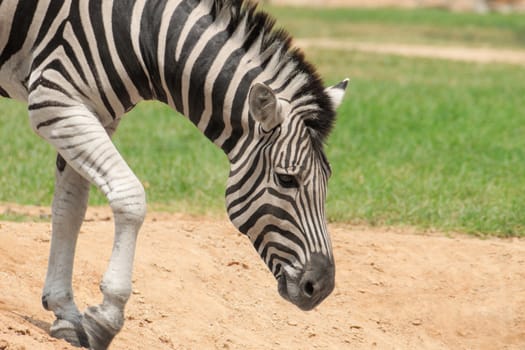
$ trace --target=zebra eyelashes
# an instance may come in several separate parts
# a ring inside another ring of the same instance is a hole
[[[299,187],[299,183],[296,177],[296,176],[289,174],[275,173],[276,181],[279,185],[285,188],[297,188]]]
[[[277,98],[273,90],[265,84],[257,83],[253,85],[250,91],[249,98],[249,110],[254,119],[260,123],[264,131],[270,131],[281,124],[284,118],[278,103]]]

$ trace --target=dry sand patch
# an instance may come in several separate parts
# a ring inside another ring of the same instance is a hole
[[[394,229],[331,225],[337,268],[335,292],[313,312],[304,313],[279,298],[276,283],[246,238],[237,233],[225,218],[195,217],[179,214],[150,213],[140,235],[135,266],[133,294],[128,305],[125,327],[112,344],[112,349],[268,349],[525,349],[525,240],[479,239],[459,235],[419,234],[413,229]],[[40,306],[40,294],[44,279],[49,243],[50,223],[28,223],[0,222],[0,349],[73,349],[63,342],[50,338],[46,331],[54,318]],[[104,208],[90,209],[79,239],[74,282],[77,302],[82,309],[100,300],[98,285],[111,249],[113,224],[109,211]],[[30,212],[45,216],[49,208],[28,208]],[[12,211],[25,211],[24,207],[11,207]]]

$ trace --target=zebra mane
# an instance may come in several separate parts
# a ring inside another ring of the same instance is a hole
[[[309,96],[309,103],[317,106],[312,114],[303,120],[309,129],[315,144],[321,147],[332,129],[335,118],[335,112],[331,101],[325,92],[324,85],[315,67],[305,60],[303,52],[299,49],[292,46],[292,37],[285,29],[275,27],[275,19],[270,15],[257,9],[258,5],[250,0],[214,0],[211,14],[215,19],[226,10],[230,12],[231,18],[228,30],[232,35],[245,22],[245,37],[243,47],[247,52],[255,45],[260,45],[260,54],[263,67],[265,69],[275,55],[279,55],[279,70],[292,61],[296,67],[290,73],[285,84],[287,86],[300,75],[306,78],[297,89],[296,93],[292,96],[292,100],[305,96]]]

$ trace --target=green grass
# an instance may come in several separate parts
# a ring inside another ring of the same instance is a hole
[[[412,59],[344,52],[323,52],[312,50],[307,53],[312,55],[332,82],[346,64],[354,78],[350,87],[350,94],[340,111],[338,122],[327,149],[335,174],[331,182],[328,203],[329,218],[333,221],[361,221],[374,224],[405,225],[503,235],[523,235],[525,230],[525,121],[524,84],[525,70],[503,65],[477,65],[434,60]]]
[[[146,188],[149,202],[171,210],[182,210],[199,213],[216,212],[224,208],[224,187],[229,170],[226,156],[203,136],[191,123],[161,103],[146,102],[141,104],[124,118],[114,138],[115,143]],[[55,153],[47,144],[32,132],[29,126],[25,105],[12,100],[0,99],[0,140],[10,140],[2,144],[2,161],[0,165],[0,202],[14,202],[25,204],[49,205],[51,203],[54,181]],[[105,204],[106,200],[98,191],[92,190],[89,201],[93,205]]]
[[[228,160],[224,153],[203,136],[199,130],[187,120],[174,112],[168,106],[158,103],[147,102],[140,105],[123,120],[115,137],[115,142],[117,146],[125,156],[129,164],[143,182],[148,192],[148,198],[151,203],[158,203],[175,210],[183,210],[201,213],[210,212],[216,212],[224,209],[224,196],[225,186],[229,170]]]
[[[51,147],[39,139],[31,130],[28,120],[26,106],[18,102],[0,98],[0,130],[1,150],[0,175],[0,202],[15,202],[23,204],[49,204],[53,187],[54,162]]]
[[[277,19],[279,25],[285,28],[297,37],[308,38],[320,38],[325,37],[361,41],[446,45],[496,47],[510,47],[525,48],[525,14],[501,14],[495,13],[484,15],[469,13],[454,13],[437,9],[421,9],[409,11],[398,9],[357,9],[353,8],[343,9],[327,9],[279,7],[268,6],[264,7]]]
[[[0,221],[23,222],[49,222],[51,218],[47,215],[40,215],[24,214],[10,211],[9,209],[8,209],[3,212],[0,212]]]
[[[334,171],[330,184],[327,208],[330,221],[346,221],[382,225],[415,225],[421,227],[507,236],[525,234],[525,104],[522,99],[525,94],[525,70],[503,65],[480,65],[423,59],[411,59],[358,53],[309,50],[306,54],[313,58],[330,83],[348,74],[352,77],[349,93],[340,111],[336,127],[327,145],[327,152]],[[149,202],[164,208],[194,212],[219,212],[223,210],[223,192],[228,170],[227,159],[187,121],[160,104],[145,103],[140,105],[123,120],[115,138],[116,143],[147,189]],[[47,205],[51,201],[54,155],[48,146],[30,131],[23,105],[3,99],[0,104],[0,138],[9,141],[2,144],[3,161],[0,165],[0,201]],[[95,191],[91,204],[102,204],[106,201]]]
[[[510,65],[485,65],[426,59],[399,57],[343,51],[308,49],[306,55],[316,64],[328,83],[334,83],[349,75],[352,79],[348,95],[340,111],[336,127],[327,144],[327,153],[334,171],[329,184],[327,211],[330,220],[381,225],[411,225],[427,228],[504,236],[525,236],[525,69]],[[195,213],[222,213],[224,209],[224,191],[228,170],[227,158],[197,131],[192,124],[159,103],[143,103],[125,117],[115,137],[117,146],[145,185],[150,205],[157,208]],[[55,156],[51,148],[30,130],[24,105],[3,98],[0,102],[0,132],[2,160],[0,164],[0,202],[49,205],[52,194]],[[402,18],[406,25],[422,25],[450,31],[463,26],[517,32],[523,27],[520,16],[451,14],[435,11],[359,10],[355,12],[338,10],[315,10],[321,20],[333,19],[335,31],[348,13],[354,13],[351,21],[383,25],[386,32]],[[312,10],[297,10],[296,22],[313,15]],[[103,204],[106,200],[93,190],[90,204]],[[295,23],[291,10],[285,9],[279,13],[288,22]]]

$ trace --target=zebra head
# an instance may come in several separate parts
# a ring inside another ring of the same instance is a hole
[[[337,108],[342,101],[348,80],[337,85],[320,91],[325,102],[327,115],[320,115],[324,110],[311,102],[311,96],[296,96],[291,100],[285,99],[265,84],[257,83],[252,86],[248,99],[249,113],[255,129],[253,139],[242,152],[244,156],[232,165],[226,193],[226,203],[231,221],[240,231],[248,236],[257,251],[277,280],[279,295],[304,310],[312,309],[331,293],[334,288],[335,268],[330,239],[328,234],[325,213],[325,204],[327,183],[331,170],[322,148],[324,138],[329,131],[332,121],[324,121],[323,118],[333,119]]]

